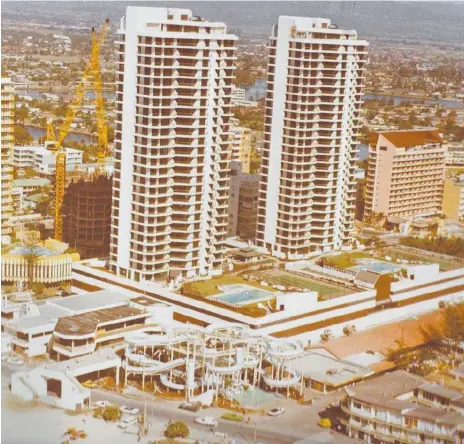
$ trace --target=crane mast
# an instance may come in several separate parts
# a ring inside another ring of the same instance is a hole
[[[86,83],[93,80],[95,94],[97,129],[98,139],[97,160],[98,170],[103,166],[107,151],[108,144],[107,139],[107,128],[105,122],[101,75],[99,58],[101,46],[104,40],[109,24],[109,19],[107,19],[100,32],[98,39],[94,28],[92,28],[92,52],[91,57],[85,68],[80,81],[77,86],[72,100],[68,108],[66,117],[60,128],[56,142],[51,149],[56,152],[55,196],[55,239],[62,241],[63,235],[63,218],[62,209],[66,184],[66,150],[63,144],[75,117],[82,104],[86,88]]]

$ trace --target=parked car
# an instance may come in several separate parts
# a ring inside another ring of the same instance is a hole
[[[284,413],[285,411],[285,409],[283,408],[274,408],[270,410],[267,413],[268,416],[274,416],[272,417],[278,416]]]
[[[323,428],[331,428],[331,420],[328,418],[323,418],[319,420],[318,425]]]
[[[121,420],[118,424],[118,428],[125,429],[126,429],[138,423],[138,419],[132,415],[124,415]]]
[[[185,402],[180,405],[179,408],[182,409],[193,412],[197,412],[201,410],[202,408],[202,406],[200,402],[195,402],[193,403],[189,402]]]
[[[7,358],[6,361],[7,362],[10,364],[18,366],[22,366],[24,363],[24,359],[19,356],[11,356]]]
[[[139,409],[137,408],[132,408],[125,405],[122,405],[120,408],[121,412],[124,414],[132,415],[136,415],[139,413]]]
[[[97,387],[97,384],[90,380],[88,380],[84,382],[83,381],[82,385],[87,388],[92,389]]]
[[[212,427],[216,427],[218,424],[218,423],[217,419],[213,417],[208,416],[206,417],[199,417],[195,419],[195,423]]]
[[[111,403],[110,402],[106,400],[101,400],[103,401],[98,401],[94,404],[98,407],[105,408],[111,405]]]

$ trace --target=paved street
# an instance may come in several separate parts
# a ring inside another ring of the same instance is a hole
[[[262,415],[251,415],[249,423],[236,423],[219,419],[228,410],[217,408],[210,408],[197,413],[187,411],[178,408],[180,402],[152,398],[147,394],[147,417],[149,421],[149,436],[139,442],[147,444],[150,440],[161,437],[169,420],[183,420],[189,424],[191,431],[190,437],[199,441],[218,442],[219,438],[207,427],[200,426],[194,423],[195,418],[201,416],[213,416],[219,420],[218,432],[226,433],[228,438],[238,443],[291,443],[302,440],[307,443],[318,442],[323,431],[317,424],[319,417],[319,412],[323,411],[326,405],[342,395],[338,393],[324,395],[313,392],[313,405],[298,405],[294,400],[279,400],[277,405],[285,407],[286,413],[276,418]],[[63,434],[67,427],[82,427],[90,434],[85,442],[89,444],[114,441],[120,443],[137,443],[136,427],[126,431],[119,430],[116,425],[92,418],[89,413],[76,415],[38,403],[26,403],[19,401],[9,392],[8,385],[11,375],[14,371],[27,369],[27,365],[16,367],[2,362],[2,408],[6,426],[2,431],[2,442],[9,444],[30,444],[30,436],[36,437],[35,444],[51,444],[59,441],[52,439],[57,430],[50,431],[50,427],[57,429]],[[143,410],[146,402],[142,399],[135,399],[133,394],[128,395],[109,392],[99,389],[93,389],[90,401],[107,400],[118,405],[125,405]],[[27,429],[21,429],[18,424],[30,421],[32,425]],[[103,434],[106,441],[100,440]],[[41,421],[35,421],[40,417]]]

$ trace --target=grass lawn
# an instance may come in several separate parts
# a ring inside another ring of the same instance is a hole
[[[210,296],[222,293],[222,291],[217,288],[219,286],[233,284],[242,284],[249,285],[265,290],[269,290],[269,288],[255,284],[249,282],[242,278],[238,276],[230,275],[225,275],[220,277],[202,281],[198,281],[185,284],[189,289],[192,289],[200,294],[204,297]]]
[[[243,284],[252,286],[263,290],[272,291],[269,287],[262,286],[258,284],[251,283],[240,277],[232,275],[227,275],[203,281],[198,281],[184,284],[184,295],[194,299],[202,300],[206,297],[222,293],[217,287],[218,286],[233,284]],[[252,317],[261,317],[266,315],[266,311],[263,309],[258,307],[258,304],[250,304],[240,307],[233,307],[227,306],[218,301],[211,299],[207,303]],[[275,307],[275,302],[271,300],[271,306]]]
[[[351,293],[352,293],[352,290],[320,282],[307,277],[305,277],[288,272],[279,270],[261,272],[268,278],[268,282],[277,285],[282,285],[302,287],[319,293],[319,296],[328,297],[336,297]]]
[[[402,250],[398,250],[394,249],[383,250],[382,253],[386,254],[395,259],[399,258],[400,259],[404,259],[410,261],[418,261],[426,263],[438,263],[441,271],[446,271],[455,269],[459,268],[459,264],[450,261],[446,261],[433,258],[417,254],[406,252],[400,251]]]
[[[356,259],[365,258],[370,258],[373,256],[360,252],[355,252],[353,253],[345,253],[335,256],[328,256],[327,258],[330,264],[335,267],[342,268],[348,268],[357,265]]]

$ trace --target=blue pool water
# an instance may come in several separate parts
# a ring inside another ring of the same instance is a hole
[[[280,398],[273,393],[262,390],[258,388],[251,388],[251,387],[247,390],[233,395],[233,398],[238,402],[244,407],[249,408],[259,408],[259,406],[272,402]]]
[[[243,291],[223,294],[216,297],[215,296],[215,300],[228,302],[234,304],[239,304],[247,302],[253,302],[254,300],[261,299],[265,297],[270,297],[271,295],[270,293],[265,291],[259,290],[251,290],[249,291]]]
[[[369,270],[383,274],[383,273],[387,273],[396,272],[402,269],[402,267],[398,265],[390,263],[384,262],[376,262],[374,263],[359,265],[350,268],[353,270]]]
[[[38,256],[42,255],[43,256],[53,256],[57,254],[55,251],[42,247],[39,246],[34,248],[34,254]],[[16,255],[21,255],[26,254],[30,251],[27,247],[23,246],[15,246],[9,253],[9,254]]]

